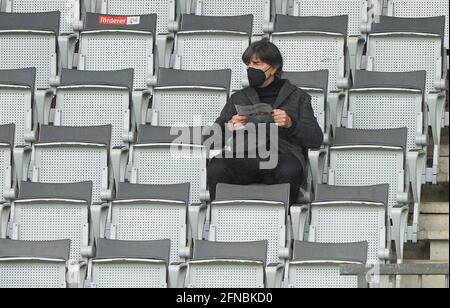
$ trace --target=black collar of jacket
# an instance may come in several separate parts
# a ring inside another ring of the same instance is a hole
[[[273,107],[275,109],[279,108],[286,100],[290,95],[298,89],[297,87],[291,84],[289,80],[286,80],[286,81],[282,88],[281,89],[279,94]],[[259,104],[260,100],[257,91],[253,88],[249,87],[242,90],[249,99],[250,100],[252,104]]]

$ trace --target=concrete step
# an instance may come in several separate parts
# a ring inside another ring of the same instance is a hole
[[[422,284],[423,288],[445,288],[445,276],[424,276],[422,279]],[[419,288],[419,276],[402,276],[401,279],[401,288]],[[424,264],[443,263],[438,261],[438,262],[419,260],[405,260],[405,264]]]
[[[430,260],[445,261],[449,261],[449,203],[448,202],[424,202],[421,206],[421,214],[419,224],[419,241],[428,241],[430,244]]]

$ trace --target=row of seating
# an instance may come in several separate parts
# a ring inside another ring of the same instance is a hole
[[[165,288],[169,286],[195,288],[248,288],[281,287],[284,268],[275,265],[267,266],[266,256],[267,242],[217,243],[197,240],[194,244],[193,257],[189,262],[179,266],[179,275],[174,276],[169,261],[170,240],[152,241],[119,241],[98,239],[96,257],[82,266],[85,276],[81,282],[87,288]],[[0,240],[0,288],[67,288],[67,264],[71,244],[70,240],[40,242]],[[335,244],[322,244],[302,242],[294,242],[293,247],[293,255],[286,273],[287,286],[291,288],[354,288],[358,285],[355,277],[339,277],[339,264],[346,263],[365,264],[367,247],[367,243]]]

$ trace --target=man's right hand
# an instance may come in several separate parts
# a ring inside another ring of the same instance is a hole
[[[247,117],[245,116],[235,115],[227,124],[228,129],[231,131],[235,131],[239,130],[244,129],[245,126],[247,121]]]

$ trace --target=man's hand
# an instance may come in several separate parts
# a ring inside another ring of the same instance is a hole
[[[247,121],[247,117],[245,116],[235,115],[227,124],[227,126],[230,131],[234,131],[243,129],[245,126]]]
[[[273,109],[272,115],[275,123],[278,127],[283,128],[290,129],[293,125],[292,119],[290,117],[287,113],[286,111],[279,109],[275,109],[274,111]]]

